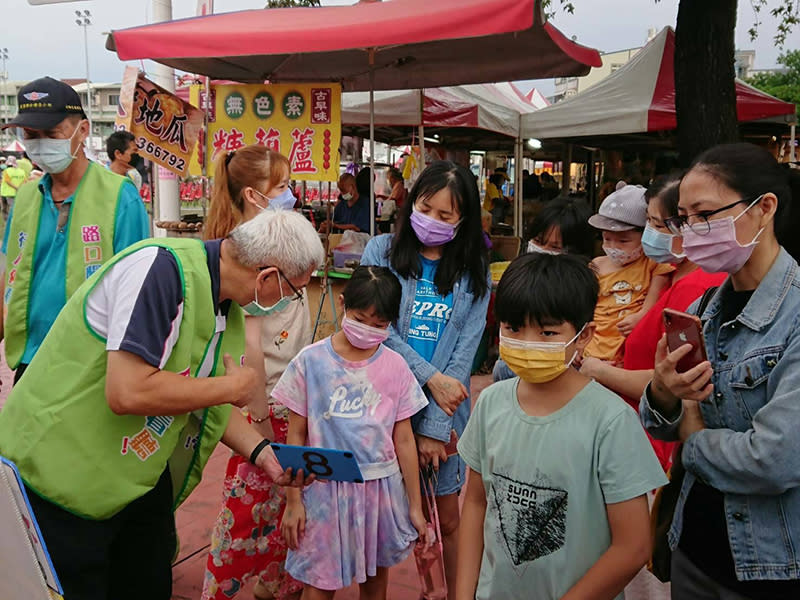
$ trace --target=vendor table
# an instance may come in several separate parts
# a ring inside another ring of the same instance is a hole
[[[340,328],[339,319],[336,308],[337,300],[343,290],[346,283],[351,277],[351,271],[338,270],[329,267],[326,274],[324,270],[315,271],[312,275],[312,280],[307,289],[310,306],[312,314],[316,313],[312,338],[314,342],[329,336]]]

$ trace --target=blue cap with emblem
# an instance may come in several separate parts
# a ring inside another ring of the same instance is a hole
[[[43,77],[27,84],[18,91],[18,115],[8,123],[3,124],[1,128],[14,127],[19,127],[37,130],[45,130],[52,129],[70,115],[77,115],[86,118],[78,93],[68,84],[50,77]]]

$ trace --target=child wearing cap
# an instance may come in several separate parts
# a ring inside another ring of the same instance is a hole
[[[647,220],[647,205],[644,197],[645,188],[641,186],[627,185],[617,189],[604,199],[597,214],[588,219],[591,225],[602,232],[604,256],[596,257],[591,264],[599,279],[600,292],[595,312],[596,333],[583,354],[607,361],[619,361],[622,357],[622,348],[625,338],[649,309],[656,303],[660,295],[669,285],[668,275],[673,269],[672,265],[656,263],[642,253],[641,237]]]

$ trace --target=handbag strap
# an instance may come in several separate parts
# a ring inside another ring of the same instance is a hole
[[[705,311],[712,298],[719,288],[719,286],[714,286],[705,290],[701,298],[698,306],[697,315],[701,319]]]
[[[423,492],[428,510],[428,514],[432,521],[437,537],[437,542],[440,552],[443,552],[443,547],[438,509],[435,496],[433,481],[433,474],[429,474],[424,471],[422,472],[423,488]]]

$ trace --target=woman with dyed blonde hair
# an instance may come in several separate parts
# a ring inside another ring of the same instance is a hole
[[[285,492],[267,476],[262,476],[243,456],[231,455],[224,482],[223,505],[213,530],[202,594],[203,600],[231,599],[252,578],[257,578],[253,592],[257,600],[286,600],[298,597],[303,586],[284,571],[286,548],[278,526],[285,507]],[[286,157],[261,145],[251,145],[221,156],[216,162],[213,191],[203,235],[208,239],[226,237],[238,223],[252,219],[263,210],[291,210],[297,202],[289,187],[290,165]],[[292,297],[287,306],[262,307],[270,312],[265,316],[251,316],[246,319],[246,362],[261,372],[265,387],[265,397],[247,407],[248,419],[267,439],[285,443],[288,427],[288,410],[272,403],[270,393],[286,366],[299,350],[311,342],[311,326],[308,306],[304,294],[296,291],[285,277],[280,281],[284,297],[280,303]]]
[[[225,237],[238,223],[248,220],[266,208],[281,209],[293,209],[296,200],[289,187],[290,175],[289,160],[281,154],[260,145],[250,145],[220,156],[216,164],[214,176],[214,186],[207,220],[204,226],[204,236],[207,240]]]

